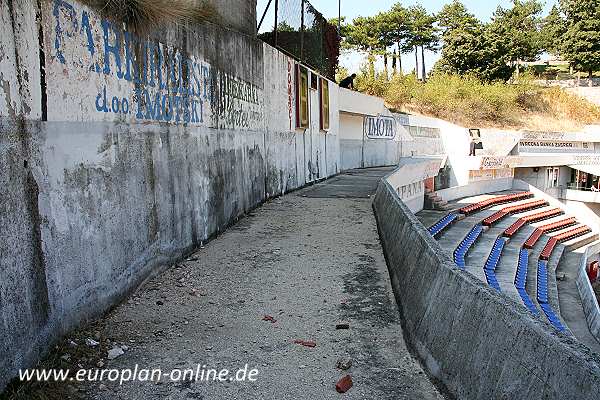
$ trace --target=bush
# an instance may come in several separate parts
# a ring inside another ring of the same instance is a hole
[[[514,127],[527,127],[534,121],[548,126],[535,125],[535,128],[552,129],[552,125],[564,129],[566,119],[575,123],[573,125],[589,124],[600,121],[600,108],[559,88],[545,88],[532,84],[528,77],[514,84],[498,83],[485,83],[475,77],[452,75],[439,73],[432,76],[426,84],[420,82],[412,75],[394,77],[389,84],[385,99],[391,108],[399,110],[413,111],[467,125]],[[531,119],[533,113],[538,117]]]

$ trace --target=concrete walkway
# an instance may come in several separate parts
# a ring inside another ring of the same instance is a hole
[[[174,368],[195,368],[197,364],[233,370],[248,364],[259,371],[256,382],[191,382],[131,383],[87,383],[78,389],[85,399],[111,400],[184,399],[439,399],[443,398],[407,349],[371,207],[371,199],[379,179],[390,169],[371,169],[346,173],[325,182],[282,197],[260,207],[216,239],[197,251],[189,260],[171,268],[142,287],[127,301],[78,336],[98,337],[101,342],[95,362],[108,368],[160,368],[165,373]],[[336,382],[346,374],[352,375],[354,385],[344,396],[335,391]],[[113,360],[106,360],[106,349],[125,345],[125,354]],[[351,360],[352,366],[347,372],[335,367],[339,359]],[[296,339],[316,342],[316,348],[293,343]],[[349,329],[335,329],[338,323],[349,323]],[[272,316],[277,322],[262,321],[265,315]]]

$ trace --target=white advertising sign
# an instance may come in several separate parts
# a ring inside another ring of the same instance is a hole
[[[389,116],[364,116],[363,129],[364,135],[369,139],[382,139],[391,140],[395,138],[396,134],[396,121],[393,117]]]

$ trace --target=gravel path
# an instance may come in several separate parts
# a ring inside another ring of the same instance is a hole
[[[254,382],[162,382],[87,383],[78,389],[83,398],[100,400],[197,399],[441,399],[440,395],[406,347],[368,195],[373,193],[377,180],[386,170],[368,170],[344,175],[272,201],[259,208],[194,254],[188,261],[182,262],[150,281],[105,317],[80,334],[100,340],[96,361],[104,368],[160,368],[163,372],[178,369],[195,368],[199,364],[212,368],[236,370],[246,365],[259,371]],[[353,386],[345,395],[335,392],[336,381],[348,374],[352,376]],[[112,360],[106,359],[106,349],[124,346],[124,354]],[[339,360],[352,362],[348,371],[336,367]],[[316,348],[295,344],[295,340],[314,341]],[[336,329],[336,324],[348,323],[350,329]],[[277,322],[262,320],[267,314]]]

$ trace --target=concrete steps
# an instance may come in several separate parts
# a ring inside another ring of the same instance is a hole
[[[456,208],[451,205],[449,205],[447,201],[443,199],[435,192],[426,192],[425,195],[425,208],[427,209],[443,211],[450,211]]]

